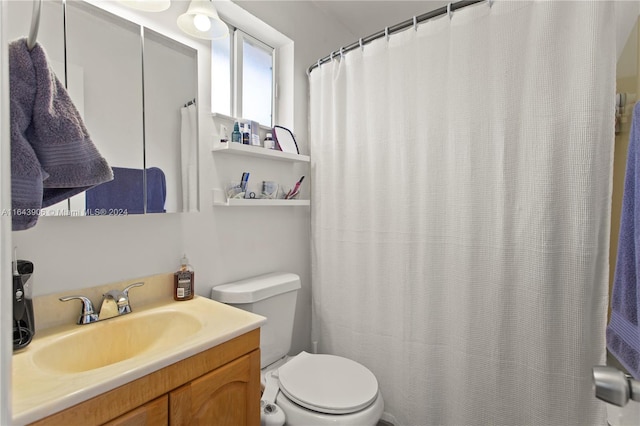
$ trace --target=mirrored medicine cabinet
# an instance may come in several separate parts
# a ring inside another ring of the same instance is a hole
[[[198,187],[197,152],[198,148],[197,115],[197,50],[150,29],[82,1],[43,1],[37,42],[44,48],[56,76],[67,88],[75,105],[83,118],[92,140],[114,171],[115,179],[48,208],[46,216],[112,215],[195,211],[198,207]],[[26,37],[31,22],[32,1],[9,1],[7,7],[8,40]]]

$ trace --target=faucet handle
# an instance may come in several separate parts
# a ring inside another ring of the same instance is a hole
[[[82,310],[77,322],[78,325],[86,324],[98,321],[98,316],[95,312],[91,300],[86,297],[82,296],[69,296],[67,297],[60,297],[59,300],[65,302],[71,300],[80,300],[82,303]]]
[[[136,282],[138,283],[134,283],[126,287],[122,292],[125,296],[126,297],[128,298],[128,293],[131,288],[143,286],[144,284],[144,282]]]
[[[131,308],[129,302],[129,295],[128,293],[131,288],[143,286],[145,282],[138,282],[130,285],[121,291],[123,295],[126,300],[126,304],[125,305],[120,307],[121,313],[129,313],[131,312]]]

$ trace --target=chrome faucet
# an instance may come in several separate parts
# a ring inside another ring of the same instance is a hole
[[[83,296],[72,296],[59,298],[60,301],[81,300],[82,304],[82,310],[77,322],[78,325],[93,323],[99,321],[126,314],[131,312],[128,293],[131,288],[144,285],[144,281],[128,285],[124,290],[112,290],[104,294],[101,306],[100,312],[96,313],[93,307],[91,300]]]

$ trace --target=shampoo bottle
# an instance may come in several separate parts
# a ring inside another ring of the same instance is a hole
[[[179,301],[189,300],[193,298],[194,294],[194,272],[192,268],[189,264],[186,255],[184,255],[181,261],[181,267],[174,275],[174,300]]]

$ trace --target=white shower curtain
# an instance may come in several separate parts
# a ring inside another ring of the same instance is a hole
[[[313,332],[320,351],[350,357],[369,367],[378,378],[388,416],[399,425],[605,425],[605,406],[593,397],[591,367],[604,362],[604,334],[607,302],[608,252],[614,119],[615,33],[612,2],[541,2],[481,3],[375,42],[350,52],[310,72],[310,125],[312,164],[312,278],[314,317]]]

